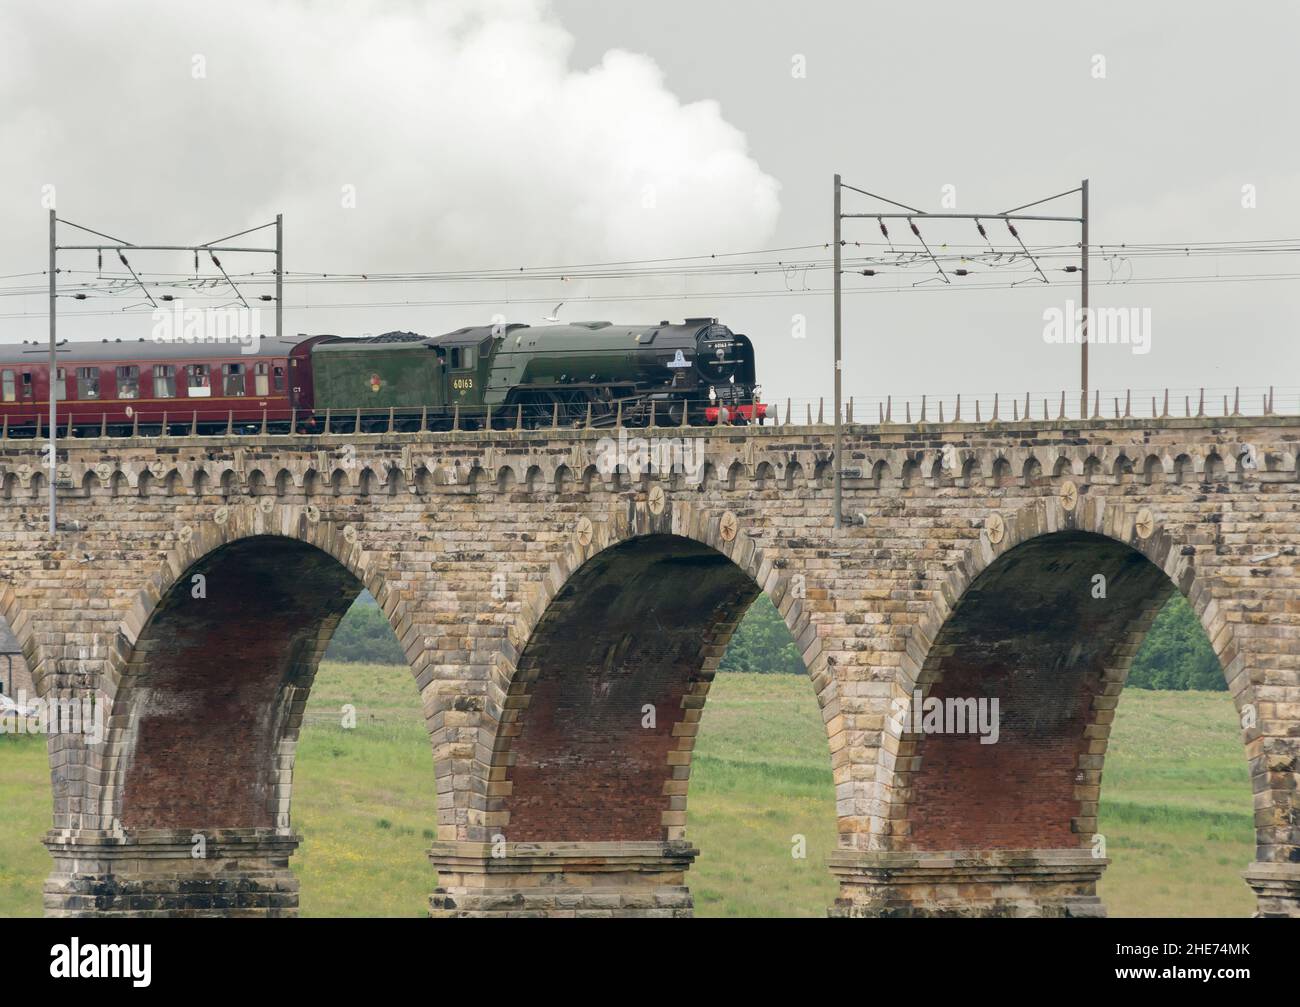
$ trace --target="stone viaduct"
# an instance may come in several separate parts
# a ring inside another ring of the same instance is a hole
[[[685,830],[692,750],[711,679],[737,621],[760,590],[772,596],[798,644],[824,720],[838,819],[836,916],[1101,914],[1095,886],[1107,862],[1094,843],[1108,734],[1134,652],[1159,607],[1175,589],[1188,596],[1211,641],[1238,709],[1255,802],[1256,856],[1242,867],[1262,915],[1300,915],[1300,420],[1231,418],[854,425],[846,430],[845,528],[831,528],[831,430],[825,426],[653,431],[678,439],[689,471],[645,470],[634,440],[629,471],[609,471],[608,431],[561,431],[72,440],[59,455],[60,532],[48,536],[39,444],[0,440],[0,613],[13,629],[44,698],[94,698],[109,715],[102,739],[64,731],[48,738],[54,802],[45,908],[49,915],[294,915],[292,788],[296,739],[316,666],[335,625],[363,585],[379,600],[406,652],[427,720],[438,799],[430,904],[433,915],[690,915],[687,872],[696,853]],[[916,733],[897,713],[918,690],[923,697],[1000,700],[998,743],[961,733]]]

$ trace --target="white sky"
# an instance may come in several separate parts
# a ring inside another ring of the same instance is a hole
[[[1295,61],[1300,5],[1278,3],[1035,3],[691,2],[291,3],[17,2],[0,10],[0,292],[31,286],[33,294],[0,297],[0,341],[46,338],[44,276],[47,255],[45,186],[53,186],[60,216],[136,242],[203,242],[285,213],[288,270],[368,272],[553,265],[796,246],[829,240],[831,175],[922,209],[939,210],[943,185],[955,186],[958,211],[997,211],[1091,181],[1094,244],[1300,238],[1300,138]],[[714,278],[288,287],[286,330],[354,334],[400,328],[432,334],[493,317],[538,323],[562,299],[562,317],[641,322],[713,313],[754,339],[768,393],[801,397],[830,392],[829,274],[794,272],[729,282]],[[1094,387],[1300,386],[1298,280],[1160,285],[1138,283],[1156,276],[1300,272],[1300,253],[1266,257],[1114,262],[1129,284],[1108,284],[1113,263],[1094,256],[1094,303],[1151,310],[1151,352],[1110,345],[1093,349]],[[1077,383],[1077,347],[1045,344],[1043,312],[1075,293],[1072,287],[963,290],[956,288],[846,297],[846,389],[858,395],[1055,391]],[[103,315],[139,298],[60,301],[61,334],[73,339],[150,336],[150,313]],[[923,233],[936,244],[977,239],[970,223],[928,221]],[[1022,225],[1029,244],[1074,242],[1072,227]],[[191,262],[136,253],[131,263],[152,273],[192,269]],[[846,238],[879,241],[874,220],[848,225]],[[265,260],[224,256],[229,271],[268,268]],[[848,278],[852,290],[892,286],[884,276]],[[681,297],[732,289],[793,295]],[[94,255],[68,256],[60,265],[94,270]],[[807,318],[806,339],[792,338],[794,316]],[[1242,186],[1255,186],[1256,208],[1242,207]],[[1094,78],[1094,56],[1105,57],[1105,78]],[[394,301],[476,303],[365,306]]]

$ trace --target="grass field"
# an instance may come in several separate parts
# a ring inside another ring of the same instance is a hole
[[[435,819],[432,762],[414,687],[405,668],[325,664],[313,692],[295,774],[294,824],[304,841],[292,864],[300,877],[303,915],[422,916],[435,878],[425,855]],[[725,673],[715,681],[704,716],[692,780],[688,835],[702,851],[689,877],[699,916],[822,916],[836,888],[823,864],[835,841],[833,796],[822,725],[810,687],[804,677]],[[1253,856],[1250,787],[1231,702],[1225,693],[1144,692],[1133,688],[1122,698],[1106,767],[1101,826],[1111,859],[1100,892],[1112,916],[1244,916],[1253,911],[1253,897],[1239,875]],[[49,790],[43,739],[0,736],[0,916],[39,916],[41,884],[50,864],[40,839],[49,825]],[[359,725],[349,732],[337,725],[343,703],[356,705]],[[792,836],[806,836],[807,858],[791,858]]]

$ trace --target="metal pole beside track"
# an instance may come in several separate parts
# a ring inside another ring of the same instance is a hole
[[[1081,183],[1081,307],[1082,317],[1080,333],[1081,339],[1081,380],[1082,400],[1081,419],[1086,419],[1088,414],[1089,369],[1089,327],[1088,323],[1089,311],[1089,180],[1084,178]]]
[[[276,215],[276,245],[275,249],[276,263],[276,275],[275,292],[276,304],[275,308],[276,334],[277,340],[282,337],[283,272],[283,213]]]
[[[834,452],[833,527],[838,530],[841,526],[842,512],[842,425],[841,417],[842,369],[841,351],[842,347],[841,232],[841,176],[835,173],[833,201],[834,212],[833,249],[834,298],[833,321],[834,345],[834,399],[835,421]]]
[[[56,385],[57,370],[56,363],[56,232],[57,222],[55,209],[50,209],[49,214],[49,349],[48,394],[49,398],[48,521],[48,531],[52,537],[56,531],[57,426]]]

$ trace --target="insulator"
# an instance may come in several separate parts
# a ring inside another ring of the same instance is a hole
[[[964,268],[959,268],[954,271],[956,276],[965,276],[969,275],[969,270]]]
[[[1062,268],[1064,272],[1071,273],[1079,271],[1080,267],[1076,265],[1068,265]]]
[[[878,218],[879,226],[883,236],[885,236],[888,240],[889,233],[883,219]]]
[[[981,222],[977,221],[976,220],[976,224],[979,234],[987,240],[987,233],[985,228]]]
[[[1007,225],[1010,233],[1014,236],[1018,238],[1019,236],[1017,231],[1014,225],[1011,221],[1007,221]]]
[[[872,276],[876,275],[876,271],[872,269],[862,269],[861,274],[865,276]]]

